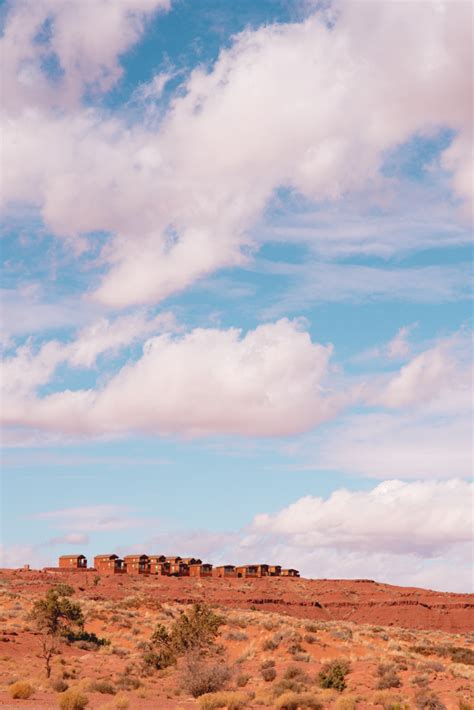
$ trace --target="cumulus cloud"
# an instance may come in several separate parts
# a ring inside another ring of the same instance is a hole
[[[365,577],[400,584],[431,586],[444,590],[469,591],[472,587],[472,556],[471,543],[473,531],[472,516],[473,484],[453,479],[446,481],[422,481],[406,482],[388,480],[367,491],[336,490],[327,499],[311,496],[306,496],[276,513],[257,515],[248,530],[247,545],[258,557],[265,556],[284,560],[285,564],[295,565],[297,561],[304,574],[320,577]]]
[[[102,387],[95,390],[63,391],[40,398],[13,396],[3,408],[4,422],[9,425],[37,427],[78,434],[120,433],[139,431],[148,433],[202,435],[218,433],[230,433],[254,436],[272,436],[289,434],[306,429],[332,417],[351,398],[350,394],[340,395],[324,388],[332,347],[314,343],[300,321],[283,321],[262,325],[244,335],[237,329],[222,330],[197,328],[188,333],[174,337],[168,333],[146,340],[141,358],[126,365]]]
[[[464,409],[469,409],[472,380],[472,369],[470,363],[471,350],[469,346],[469,337],[461,333],[452,337],[442,339],[433,346],[417,355],[401,368],[398,373],[390,378],[386,385],[367,397],[368,402],[390,408],[398,408],[410,406],[419,406],[425,403],[440,401],[441,407],[445,410],[452,402],[459,411],[459,406],[464,404]],[[397,351],[405,341],[395,341]]]
[[[278,186],[290,187],[313,200],[335,199],[380,180],[379,170],[388,151],[416,134],[446,126],[457,132],[462,145],[469,140],[471,120],[470,88],[471,10],[467,3],[415,3],[407,14],[404,4],[389,2],[375,4],[344,2],[334,27],[329,28],[318,12],[300,23],[264,27],[238,35],[229,49],[223,50],[212,69],[195,68],[158,128],[136,123],[134,127],[91,108],[68,115],[54,114],[32,102],[17,117],[5,119],[4,201],[25,201],[38,207],[49,227],[58,234],[72,236],[103,229],[114,235],[101,257],[109,269],[95,296],[108,305],[119,306],[155,301],[185,287],[198,278],[220,267],[242,263],[250,241],[249,230]],[[91,57],[93,79],[104,90],[117,75],[116,59],[136,37],[136,17],[129,27],[131,7],[141,16],[165,3],[141,0],[139,5],[123,0],[116,11],[119,38],[96,49],[94,32],[90,40],[52,36],[49,41],[77,85],[74,67],[91,69],[83,57]],[[464,198],[471,187],[466,174],[465,152],[455,142],[442,159],[453,176],[453,188]],[[65,14],[70,3],[57,4]],[[62,14],[55,21],[60,33]]]
[[[275,514],[260,514],[253,521],[253,531],[267,534],[289,536],[294,544],[304,547],[323,547],[331,546],[363,550],[418,554],[424,556],[435,556],[455,544],[469,542],[472,536],[472,508],[473,484],[459,480],[452,480],[440,482],[404,482],[397,480],[387,480],[368,491],[337,490],[326,499],[307,496]]]

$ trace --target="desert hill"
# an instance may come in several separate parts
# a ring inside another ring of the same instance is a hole
[[[366,580],[322,580],[267,578],[252,580],[238,579],[101,576],[90,570],[62,573],[0,569],[0,706],[36,709],[59,708],[66,688],[87,698],[87,710],[140,709],[168,710],[269,707],[279,710],[305,708],[363,709],[376,707],[397,710],[413,708],[470,710],[474,705],[473,596],[393,586]],[[72,600],[82,607],[87,632],[107,641],[103,646],[84,640],[63,641],[53,658],[51,679],[45,677],[39,634],[29,616],[34,603],[58,583],[72,586]],[[153,631],[160,624],[171,631],[183,612],[190,615],[196,602],[203,602],[221,617],[221,626],[203,665],[187,653],[178,656],[175,663],[163,668],[155,667],[147,656]],[[211,657],[224,674],[210,694],[196,693],[189,677],[198,679],[207,674]],[[344,688],[321,685],[325,667],[341,661]],[[17,684],[28,683],[32,692],[29,698],[12,699]]]

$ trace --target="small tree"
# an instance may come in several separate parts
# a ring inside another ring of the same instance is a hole
[[[51,674],[51,660],[58,649],[61,638],[73,628],[78,627],[83,630],[84,619],[80,605],[70,600],[64,593],[69,591],[53,588],[47,591],[46,597],[35,602],[30,616],[36,625],[41,634],[41,654],[45,663],[46,676],[49,678]]]
[[[214,641],[218,633],[220,625],[223,623],[223,619],[213,612],[211,608],[204,604],[196,603],[188,613],[183,612],[173,625],[170,636],[170,640],[173,648],[177,654],[181,654],[191,650],[200,649],[211,646]]]

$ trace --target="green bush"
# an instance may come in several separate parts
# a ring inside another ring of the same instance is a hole
[[[348,661],[343,659],[337,659],[324,664],[318,676],[320,687],[334,689],[342,692],[346,687],[345,677],[350,671],[350,665]]]

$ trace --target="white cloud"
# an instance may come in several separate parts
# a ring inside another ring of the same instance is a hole
[[[411,346],[408,339],[411,333],[417,325],[412,323],[411,325],[401,327],[386,347],[386,351],[388,358],[392,360],[405,359],[411,354]]]
[[[123,74],[118,60],[123,53],[138,41],[144,29],[145,20],[158,10],[169,10],[171,0],[82,0],[78,2],[71,0],[16,0],[10,2],[0,42],[2,61],[2,103],[4,110],[13,112],[37,105],[53,108],[75,106],[87,89],[96,93],[108,91]]]
[[[319,439],[305,446],[310,449],[309,457],[316,468],[341,471],[348,474],[381,479],[394,476],[405,479],[463,477],[470,478],[472,474],[472,429],[469,416],[463,412],[459,415],[433,415],[426,412],[405,412],[398,414],[377,413],[352,415],[344,419]]]
[[[332,493],[327,500],[307,496],[274,515],[262,514],[255,518],[252,529],[258,534],[282,535],[291,537],[294,544],[304,547],[324,547],[331,546],[362,550],[418,554],[422,556],[435,556],[455,544],[469,542],[472,536],[472,522],[473,484],[458,480],[438,482],[405,482],[388,479],[369,491],[359,491],[339,490]]]
[[[121,530],[144,525],[143,520],[132,516],[128,507],[111,504],[82,506],[50,511],[39,513],[35,516],[36,519],[46,521],[56,528],[75,531],[67,535],[83,532],[97,532],[117,530]]]
[[[77,333],[75,338],[67,344],[56,340],[47,342],[36,348],[31,340],[17,348],[14,354],[1,362],[0,377],[1,388],[4,399],[4,406],[8,407],[7,402],[9,397],[27,396],[39,386],[49,382],[57,367],[63,363],[68,363],[71,367],[82,368],[90,368],[94,366],[99,355],[106,353],[117,353],[121,348],[143,339],[150,334],[174,330],[176,326],[173,315],[166,311],[150,318],[145,311],[138,311],[132,314],[118,317],[113,320],[104,318],[85,327]]]
[[[397,408],[411,406],[419,406],[425,403],[439,400],[444,410],[452,399],[457,407],[463,402],[465,409],[469,409],[471,403],[472,369],[470,365],[471,348],[469,338],[462,334],[458,334],[452,337],[440,340],[431,348],[420,353],[410,361],[377,392],[367,397],[368,402],[390,408]],[[396,343],[398,350],[400,343]]]
[[[471,41],[470,6],[466,3],[416,3],[407,14],[404,4],[389,2],[374,3],[345,3],[335,26],[329,30],[318,13],[301,23],[265,27],[240,34],[229,49],[222,51],[212,71],[195,68],[158,129],[129,124],[90,109],[63,116],[34,107],[5,122],[4,201],[25,201],[38,206],[49,228],[59,234],[79,237],[83,232],[110,231],[114,236],[101,257],[110,269],[95,295],[107,305],[122,306],[159,300],[222,266],[243,263],[249,230],[278,186],[289,186],[312,200],[335,199],[380,180],[379,169],[387,152],[415,135],[443,125],[459,132],[459,141],[468,141],[471,122],[469,61]],[[74,67],[78,65],[81,78],[85,68],[104,90],[117,75],[117,55],[136,40],[136,19],[129,24],[132,3],[126,0],[118,13],[119,38],[104,42],[105,48],[95,46],[95,38],[52,37],[64,51],[64,63],[71,75],[72,94],[79,91]],[[453,185],[463,197],[469,187],[464,153],[454,145],[443,161],[453,174]],[[138,15],[154,10],[161,3],[140,1]]]
[[[116,434],[137,431],[162,434],[181,433],[192,435],[231,433],[252,436],[277,436],[304,430],[332,417],[352,396],[324,390],[332,348],[313,343],[300,321],[283,320],[270,324],[262,325],[244,335],[238,330],[197,329],[176,338],[167,333],[145,341],[142,358],[126,365],[100,389],[58,392],[39,399],[32,396],[21,398],[16,394],[3,407],[4,422],[11,426],[31,426],[69,433],[96,435],[102,433]]]
[[[83,545],[89,543],[89,536],[84,533],[68,533],[68,534],[51,538],[45,545],[46,546],[61,545],[65,544],[70,545]]]
[[[472,552],[471,545],[473,530],[472,515],[473,485],[457,480],[425,482],[417,481],[406,483],[393,480],[382,482],[370,491],[335,490],[327,499],[310,496],[301,499],[274,514],[257,515],[249,529],[248,544],[257,559],[280,559],[287,565],[299,567],[304,574],[319,577],[366,577],[391,583],[434,587],[454,591],[469,591],[472,587]]]

